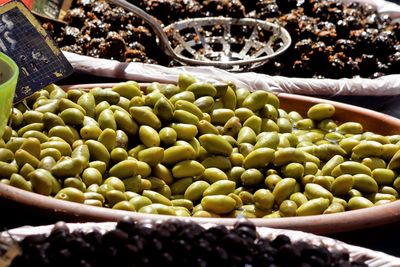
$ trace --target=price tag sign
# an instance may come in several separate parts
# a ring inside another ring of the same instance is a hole
[[[33,2],[32,10],[46,17],[48,17],[54,19],[62,19],[66,13],[70,8],[72,0],[32,0]]]
[[[52,39],[43,28],[26,6],[22,2],[16,1],[12,1],[0,7],[0,51],[6,54],[14,60],[19,67],[20,73],[15,94],[14,103],[19,102],[33,93],[69,75],[73,72],[73,68]]]

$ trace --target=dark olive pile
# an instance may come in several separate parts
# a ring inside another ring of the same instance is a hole
[[[116,228],[103,234],[96,230],[89,232],[78,231],[70,232],[65,224],[60,223],[54,227],[50,235],[34,235],[26,237],[20,244],[23,251],[22,255],[14,259],[11,267],[28,266],[55,266],[59,267],[66,266],[82,267],[101,266],[189,266],[193,267],[220,266],[288,266],[292,267],[303,266],[344,266],[348,267],[353,266],[361,267],[368,266],[364,263],[350,260],[347,252],[335,250],[331,251],[324,247],[312,245],[306,242],[302,241],[292,243],[289,237],[285,235],[279,235],[273,240],[258,237],[256,227],[248,221],[239,222],[231,229],[221,226],[217,226],[206,229],[197,224],[175,220],[162,223],[147,224],[136,222],[130,219],[123,219],[117,224]]]
[[[57,43],[62,50],[98,58],[105,58],[128,62],[135,61],[135,62],[156,63],[161,60],[164,55],[157,45],[154,33],[139,19],[134,17],[132,13],[128,12],[121,8],[109,5],[108,3],[102,1],[86,0],[79,0],[76,7],[69,10],[64,19],[69,25],[65,27],[61,27],[48,22],[44,24],[44,28],[54,37]],[[153,56],[149,51],[154,52]]]
[[[260,6],[260,10],[267,10],[258,14],[257,18],[264,19],[270,18],[272,13],[278,16],[282,24],[289,32],[292,38],[292,45],[286,53],[270,66],[264,66],[265,70],[272,67],[276,74],[288,76],[309,77],[323,77],[336,78],[357,76],[375,78],[387,74],[399,73],[400,67],[400,30],[399,23],[392,23],[388,16],[379,15],[372,6],[356,3],[346,4],[333,0],[324,1],[312,0],[306,0],[300,4],[293,1],[277,0],[275,4],[265,1]]]
[[[129,0],[155,17],[164,25],[186,18],[214,16],[241,17],[253,17],[264,20],[279,21],[290,33],[293,41],[291,47],[281,57],[256,71],[268,74],[292,77],[336,78],[359,76],[373,78],[400,72],[400,24],[392,22],[388,16],[380,15],[372,6],[357,3],[345,4],[338,0],[241,0],[165,0],[161,1],[149,0]],[[155,63],[170,66],[178,64],[169,60],[157,46],[155,35],[149,27],[140,20],[133,17],[131,13],[102,1],[88,0],[78,0],[64,18],[70,25],[61,29],[55,29],[53,25],[45,24],[46,28],[52,32],[58,44],[63,50],[94,57],[114,59],[118,61]]]

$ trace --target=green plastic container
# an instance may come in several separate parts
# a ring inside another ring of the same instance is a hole
[[[3,135],[5,126],[7,125],[8,119],[10,115],[13,103],[14,96],[19,74],[19,69],[15,62],[9,57],[3,53],[0,52],[0,139]]]

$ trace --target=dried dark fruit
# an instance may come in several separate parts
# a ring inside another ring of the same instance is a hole
[[[245,17],[245,8],[239,0],[204,0],[202,3],[202,8],[205,16],[223,16],[228,17],[241,18]]]
[[[268,74],[295,77],[319,77],[334,78],[362,76],[372,78],[398,72],[399,64],[396,47],[400,46],[400,23],[391,21],[389,16],[378,13],[372,5],[353,2],[347,3],[337,0],[260,0],[254,1],[240,0],[164,0],[160,1],[150,0],[129,0],[134,4],[140,7],[158,19],[162,25],[167,25],[179,20],[187,18],[214,16],[222,16],[239,18],[249,17],[279,22],[288,30],[292,39],[292,46],[284,53],[272,62],[261,67],[256,71]],[[155,63],[167,66],[179,66],[179,63],[171,61],[158,47],[155,34],[142,20],[135,17],[132,13],[102,1],[86,0],[78,0],[66,14],[64,19],[70,24],[61,31],[54,28],[46,22],[46,28],[53,34],[56,41],[63,50],[96,57],[111,58],[127,62],[142,62]],[[233,29],[232,35],[237,41],[239,51],[243,38],[252,30],[242,29]],[[222,30],[218,25],[202,30],[207,34],[220,35]],[[109,32],[116,32],[120,37],[105,41],[100,38],[109,38]],[[309,47],[317,46],[320,41],[326,46],[316,50]],[[373,55],[375,59],[363,58],[363,54]],[[333,58],[335,53],[342,53],[340,58]],[[196,36],[192,33],[187,33],[187,37]],[[268,40],[267,35],[259,40]]]
[[[149,223],[139,222],[127,217],[118,222],[116,228],[101,234],[97,229],[88,232],[77,230],[70,232],[64,224],[58,224],[49,235],[31,235],[21,241],[22,255],[16,257],[12,263],[11,267],[30,266],[89,266],[93,267],[118,266],[277,266],[357,266],[361,267],[368,266],[364,263],[351,261],[350,256],[347,252],[336,250],[329,250],[325,247],[313,245],[304,241],[292,242],[288,236],[281,234],[272,239],[258,238],[256,226],[248,221],[241,221],[232,228],[221,226],[215,226],[207,229],[195,223],[176,220],[165,221],[158,223],[153,222]]]
[[[276,17],[280,16],[281,14],[279,6],[273,1],[265,0],[267,1],[259,1],[256,5],[257,15],[259,19],[275,18]]]

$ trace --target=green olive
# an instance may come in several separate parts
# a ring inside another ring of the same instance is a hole
[[[148,190],[144,190],[142,194],[142,195],[146,197],[152,201],[152,203],[159,203],[168,206],[172,206],[172,202],[164,196],[154,191]]]
[[[217,94],[217,90],[211,83],[205,82],[194,82],[187,87],[186,90],[190,92],[193,92],[196,98],[198,98],[204,96],[209,96],[213,97]]]
[[[271,210],[274,204],[275,198],[273,194],[270,190],[266,189],[260,189],[253,193],[253,199],[255,207],[256,207],[263,210]]]
[[[228,196],[222,195],[212,195],[208,196],[202,197],[201,204],[204,209],[204,210],[218,214],[222,214],[231,212],[235,207],[236,203],[235,199],[232,198]]]
[[[232,152],[232,145],[221,136],[212,134],[205,134],[200,136],[199,141],[202,147],[208,151],[209,153],[218,155],[229,156]]]
[[[309,200],[309,201],[303,204],[299,207],[298,208],[296,212],[298,216],[303,216],[316,215],[323,214],[323,213],[329,206],[329,200],[324,198],[317,198],[315,199]]]
[[[350,198],[348,202],[348,206],[349,210],[353,210],[366,208],[374,206],[373,205],[373,203],[369,200],[361,196],[357,196]]]
[[[285,178],[281,180],[275,185],[275,186],[272,192],[275,198],[275,202],[279,205],[285,200],[289,198],[292,193],[294,192],[296,185],[296,180],[292,178]]]
[[[307,116],[312,119],[315,120],[322,120],[331,118],[334,115],[335,111],[335,107],[331,104],[325,103],[321,103],[313,106],[307,111]]]
[[[298,207],[296,203],[297,202],[295,202],[291,200],[285,200],[280,204],[279,208],[280,216],[283,217],[291,217],[296,216],[296,211]]]
[[[212,184],[218,181],[224,180],[228,180],[228,177],[226,173],[219,169],[214,167],[210,167],[205,169],[201,177],[208,182]]]
[[[189,177],[193,177],[201,175],[205,170],[204,166],[200,163],[194,160],[186,160],[178,163],[172,168],[172,173],[175,178]]]

